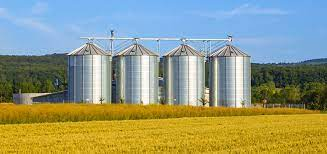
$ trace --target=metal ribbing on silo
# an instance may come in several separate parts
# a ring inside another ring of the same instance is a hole
[[[236,108],[243,107],[242,103],[244,103],[244,107],[248,107],[251,106],[251,70],[250,57],[242,51],[231,45],[227,45],[215,51],[209,58],[209,69],[210,67],[209,76],[210,100],[210,106],[215,106],[238,107]]]
[[[93,43],[86,43],[86,44],[68,54],[68,96],[70,102],[81,102],[98,104],[101,103],[111,103],[111,66],[112,60],[111,56],[106,53],[99,47]]]
[[[189,45],[183,44],[178,47],[172,50],[164,56],[164,70],[165,92],[165,99],[169,104],[180,105],[188,105],[197,106],[201,105],[200,99],[204,97],[204,88],[205,84],[204,79],[204,55],[197,51]]]
[[[158,78],[158,55],[152,52],[139,44],[134,44],[120,52],[115,55],[114,58],[115,63],[117,64],[115,69],[116,75],[116,99],[119,103],[119,100],[124,100],[125,103],[130,104],[154,104],[158,103],[158,85],[159,87]]]

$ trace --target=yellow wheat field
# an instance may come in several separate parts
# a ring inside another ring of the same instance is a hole
[[[321,112],[315,111],[299,109],[293,109],[277,108],[273,109],[255,108],[236,108],[208,107],[177,106],[161,105],[149,105],[145,106],[141,105],[125,105],[117,104],[109,105],[75,104],[50,104],[28,105],[16,105],[0,104],[0,124],[36,123],[55,122],[68,122],[91,121],[127,120],[148,119],[164,119],[171,118],[194,117],[210,117],[233,116],[243,116],[266,115],[296,114],[316,114]]]
[[[220,152],[280,152],[287,153],[291,152],[295,153],[304,152],[311,153],[315,152],[322,153],[327,153],[327,114],[311,114],[309,115],[275,115],[253,116],[209,117],[166,119],[133,120],[113,121],[73,122],[58,123],[24,124],[0,125],[0,152],[4,153],[11,152],[34,152],[42,153],[47,152],[64,153],[68,152],[75,153],[116,153],[127,152],[142,153],[147,152],[151,153],[160,152],[174,153],[179,152],[185,153]]]

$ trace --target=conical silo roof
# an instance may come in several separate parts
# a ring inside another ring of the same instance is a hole
[[[167,56],[199,56],[204,57],[204,53],[203,55],[202,53],[197,51],[192,47],[188,45],[184,44],[181,44],[181,45],[172,50],[166,54],[164,55]]]
[[[116,54],[115,56],[144,56],[142,55],[151,56],[157,56],[159,55],[151,51],[143,46],[139,44],[134,44],[117,53]]]
[[[109,55],[111,54],[107,53],[97,45],[91,42],[89,42],[85,44],[69,53],[68,55],[70,56],[75,55]]]
[[[227,45],[225,46],[220,48],[214,51],[210,56],[211,57],[249,57],[249,55],[247,55],[247,54],[243,52],[239,49],[231,45]]]

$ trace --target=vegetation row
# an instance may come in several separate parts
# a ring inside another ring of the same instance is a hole
[[[121,104],[109,105],[111,104],[103,105],[71,104],[50,104],[28,105],[18,105],[2,104],[0,107],[0,123],[3,124],[37,123],[52,122],[66,122],[89,121],[121,120],[153,119],[179,118],[184,117],[209,117],[232,116],[242,116],[265,115],[297,114],[307,114],[320,113],[316,111],[297,109],[284,109],[278,108],[273,109],[255,108],[218,108],[214,107],[210,108],[206,107],[177,106],[161,105],[149,105],[145,106],[141,105],[129,105]]]

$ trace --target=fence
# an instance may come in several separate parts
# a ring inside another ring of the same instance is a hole
[[[306,109],[306,105],[304,104],[263,104],[263,106],[262,104],[263,108],[295,108]]]

